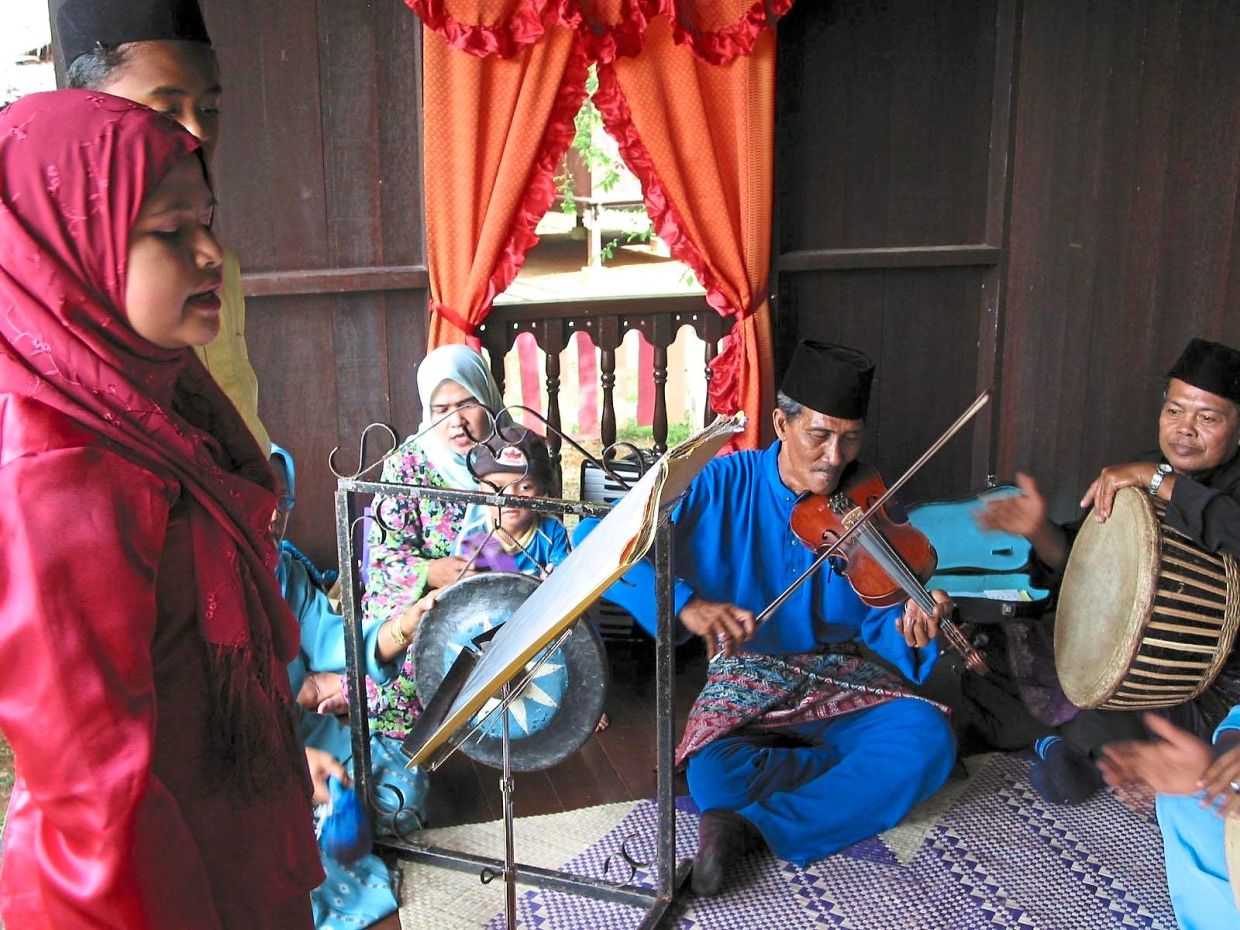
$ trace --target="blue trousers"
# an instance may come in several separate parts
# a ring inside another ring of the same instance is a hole
[[[687,777],[691,794],[701,810],[731,809],[753,822],[776,855],[801,866],[877,834],[897,824],[914,805],[939,790],[952,770],[955,756],[954,737],[946,717],[932,704],[904,697],[836,718],[769,731],[746,730],[714,741],[689,759]]]
[[[1158,818],[1163,837],[1169,890],[1177,920],[1182,930],[1222,930],[1240,927],[1240,916],[1229,880],[1224,841],[1224,821],[1211,810],[1202,808],[1198,796],[1172,796],[1159,794],[1156,802]]]

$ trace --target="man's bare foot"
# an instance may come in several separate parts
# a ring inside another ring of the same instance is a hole
[[[607,729],[610,723],[608,715],[604,712],[600,718],[594,732],[599,733]]]

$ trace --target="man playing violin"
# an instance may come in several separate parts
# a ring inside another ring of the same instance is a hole
[[[908,694],[897,675],[861,656],[862,643],[915,683],[926,679],[939,654],[937,635],[947,596],[935,591],[936,610],[928,615],[912,602],[888,608],[869,608],[830,564],[802,585],[758,628],[754,618],[810,566],[816,555],[793,534],[789,524],[794,505],[803,493],[830,495],[848,481],[861,451],[874,364],[859,351],[804,341],[796,349],[773,412],[776,441],[765,450],[740,452],[713,460],[692,483],[674,514],[676,611],[683,638],[696,634],[721,647],[690,715],[677,756],[702,815],[692,881],[695,893],[709,895],[721,890],[727,868],[763,841],[779,856],[802,866],[896,825],[913,805],[935,792],[948,777],[955,759],[954,735],[939,706]],[[654,573],[649,563],[639,563],[606,596],[629,609],[649,632],[655,629]]]
[[[1228,346],[1193,338],[1167,375],[1168,381],[1158,422],[1159,451],[1139,460],[1105,467],[1086,491],[1080,506],[1094,508],[1094,518],[1104,522],[1109,517],[1117,490],[1135,486],[1166,503],[1166,522],[1211,552],[1240,556],[1240,351]],[[1033,785],[1045,799],[1054,803],[1080,803],[1103,784],[1095,764],[1106,744],[1145,737],[1140,713],[1084,709],[1036,745],[1040,759],[1030,773]],[[1060,527],[1049,520],[1045,501],[1032,477],[1017,475],[1023,494],[991,503],[981,517],[982,525],[1028,537],[1050,586],[1060,581],[1075,534],[1084,520]],[[1240,650],[1234,650],[1212,685],[1199,697],[1161,713],[1196,738],[1206,741],[1235,704],[1240,704]]]

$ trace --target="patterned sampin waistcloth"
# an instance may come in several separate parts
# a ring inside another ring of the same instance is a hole
[[[882,667],[860,656],[855,646],[843,644],[830,651],[777,656],[746,653],[715,659],[709,666],[708,679],[690,711],[684,735],[675,755],[677,767],[710,743],[745,726],[768,730],[839,716],[902,697],[926,700],[905,690],[897,677]],[[946,712],[948,708],[927,700]]]

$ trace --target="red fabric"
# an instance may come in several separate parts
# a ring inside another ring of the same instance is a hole
[[[578,364],[578,433],[587,438],[598,438],[600,433],[600,421],[598,411],[598,367],[595,347],[588,333],[578,330],[573,339],[576,345]]]
[[[493,55],[508,59],[524,46],[538,42],[552,23],[579,31],[592,60],[607,62],[618,57],[640,55],[649,21],[659,15],[671,21],[675,42],[710,64],[723,64],[751,52],[759,34],[791,8],[792,0],[589,0],[406,0],[406,4],[454,49],[480,57]]]
[[[554,0],[474,0],[468,3],[457,3],[450,0],[405,0],[406,4],[425,24],[443,37],[451,48],[480,57],[494,55],[504,58],[512,57],[522,47],[538,41],[545,33],[545,19],[556,15],[558,3]],[[482,20],[494,20],[489,24]]]
[[[637,415],[637,423],[642,426],[649,426],[653,425],[655,393],[654,388],[654,346],[644,338],[639,338],[638,343]]]
[[[553,172],[572,135],[572,117],[581,101],[579,72],[589,59],[598,63],[600,87],[594,98],[627,163],[642,182],[646,206],[656,230],[676,258],[688,265],[706,289],[709,305],[736,321],[711,365],[710,397],[713,409],[726,414],[744,408],[751,422],[737,446],[754,448],[766,441],[766,413],[773,399],[773,366],[769,309],[765,295],[771,224],[775,21],[791,7],[792,0],[558,0],[406,0],[426,22],[426,177],[461,180],[427,190],[427,219],[432,298],[431,348],[450,341],[476,341],[477,327],[488,317],[494,297],[509,286],[536,240],[532,230],[554,197]],[[529,110],[518,112],[522,99],[539,93],[541,69],[530,64],[541,49],[544,62],[556,62],[545,47],[560,42],[563,28],[575,30],[577,37],[529,175],[524,174],[529,146],[512,145],[512,137],[529,132]],[[483,62],[466,67],[441,50],[460,50]],[[690,154],[704,151],[702,180],[695,180]],[[515,183],[524,184],[520,206],[510,210]],[[518,73],[508,62],[486,65],[503,57],[526,63]],[[504,245],[496,249],[497,229],[511,230]],[[447,253],[469,247],[468,262]],[[520,85],[519,97],[512,94],[514,72]],[[473,151],[497,153],[487,161]]]
[[[534,411],[542,409],[542,386],[539,362],[539,347],[533,333],[523,332],[517,336],[515,343],[518,353],[520,376],[520,404]],[[529,429],[540,429],[539,420],[531,413],[522,412],[522,421]]]
[[[259,927],[269,906],[306,893],[322,877],[309,820],[305,763],[292,727],[285,663],[297,652],[298,628],[274,580],[275,550],[265,531],[275,501],[265,455],[191,351],[155,348],[129,328],[123,311],[129,232],[147,193],[199,144],[176,125],[145,107],[92,91],[64,91],[25,97],[0,114],[0,444],[0,534],[6,541],[0,560],[0,723],[13,749],[17,773],[0,878],[0,911],[10,927]]]

